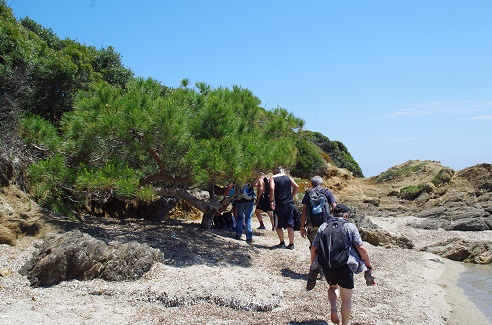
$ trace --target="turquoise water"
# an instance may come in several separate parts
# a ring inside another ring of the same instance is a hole
[[[458,280],[458,284],[465,292],[468,297],[488,319],[492,325],[492,264],[485,265],[465,264],[466,268],[460,275]]]

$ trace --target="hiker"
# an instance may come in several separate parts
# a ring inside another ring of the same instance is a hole
[[[257,181],[257,194],[255,214],[257,218],[260,223],[259,229],[261,230],[266,229],[263,220],[262,216],[262,212],[266,212],[270,219],[272,227],[272,231],[276,230],[273,217],[273,212],[270,206],[270,179],[262,174]]]
[[[323,187],[323,179],[317,175],[311,178],[312,188],[306,192],[302,200],[303,207],[302,209],[300,234],[304,238],[308,238],[311,246],[313,240],[318,230],[319,226],[327,220],[333,212],[336,206],[337,201],[333,193],[329,190]],[[314,213],[313,209],[316,209],[321,207],[321,210]],[[311,200],[311,198],[315,199],[319,198],[317,202]],[[315,205],[320,203],[320,207]]]
[[[364,246],[357,227],[352,223],[347,222],[351,210],[346,206],[342,204],[337,204],[332,217],[320,226],[311,246],[311,264],[308,276],[307,291],[315,287],[317,274],[320,266],[329,285],[328,293],[328,297],[331,309],[330,319],[333,323],[338,324],[340,323],[337,312],[337,296],[336,289],[339,288],[341,301],[341,311],[342,325],[347,325],[351,314],[352,294],[352,290],[354,286],[353,274],[372,269],[367,250]],[[339,241],[330,241],[330,237],[341,240]],[[335,242],[340,242],[344,243],[336,245]]]
[[[237,218],[236,225],[236,234],[235,239],[241,239],[242,235],[243,225],[245,225],[246,229],[246,242],[251,245],[252,241],[252,216],[254,208],[254,204],[256,195],[253,186],[248,183],[243,186],[240,190],[240,194],[238,196],[234,201],[236,217]]]
[[[219,202],[220,206],[213,219],[214,227],[218,229],[236,229],[236,222],[234,214],[235,210],[235,205],[233,201],[233,195],[235,191],[234,187],[235,183],[230,181],[227,187],[222,187],[216,186],[214,190],[216,196],[224,196]],[[229,211],[227,211],[229,206],[232,202],[232,209]]]
[[[298,190],[299,186],[290,176],[286,175],[281,167],[276,167],[273,171],[274,175],[270,177],[270,205],[275,214],[275,224],[276,230],[280,243],[274,246],[274,248],[281,248],[294,249],[294,214],[297,212],[294,204],[294,197]],[[289,241],[289,245],[285,247],[284,234],[283,229],[287,229]]]

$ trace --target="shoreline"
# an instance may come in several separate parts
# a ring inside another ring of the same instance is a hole
[[[491,324],[490,322],[474,303],[470,301],[463,289],[458,286],[457,282],[461,272],[465,271],[465,267],[459,262],[448,260],[443,260],[445,265],[443,272],[437,282],[439,285],[445,289],[445,300],[451,309],[448,314],[448,318],[447,323],[451,325],[464,324]]]
[[[369,216],[371,220],[380,227],[394,234],[402,235],[412,240],[416,247],[412,250],[420,257],[420,261],[415,261],[401,264],[401,273],[409,272],[414,273],[413,268],[418,267],[417,274],[399,274],[400,282],[411,281],[414,293],[407,292],[408,296],[413,296],[413,304],[418,305],[439,317],[445,324],[453,325],[457,324],[492,325],[492,324],[480,310],[468,297],[458,283],[461,272],[465,272],[465,265],[460,262],[450,260],[429,252],[422,252],[419,248],[447,238],[457,237],[471,239],[475,239],[476,234],[467,232],[449,232],[441,230],[420,230],[407,226],[408,221],[415,218],[411,216],[395,218],[377,217]],[[373,247],[375,255],[385,252]],[[403,255],[395,258],[401,258],[406,252],[393,247]],[[406,283],[398,284],[406,287]],[[423,305],[417,301],[422,299]],[[487,236],[492,235],[488,232]]]

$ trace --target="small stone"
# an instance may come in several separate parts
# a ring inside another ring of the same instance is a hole
[[[12,273],[12,271],[6,268],[2,269],[0,271],[0,276],[5,277],[10,276]]]

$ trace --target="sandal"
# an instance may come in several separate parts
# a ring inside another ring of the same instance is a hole
[[[306,289],[308,291],[312,290],[315,286],[316,284],[316,280],[319,273],[319,268],[314,269],[316,270],[310,270],[308,274]]]

